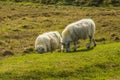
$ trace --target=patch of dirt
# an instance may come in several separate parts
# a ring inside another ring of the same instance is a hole
[[[42,16],[48,17],[52,16],[48,13],[42,13]]]
[[[22,28],[25,29],[32,29],[34,28],[30,25],[23,25]]]
[[[22,30],[19,29],[15,29],[11,31],[17,32]]]
[[[117,35],[113,33],[112,35],[111,33],[111,37],[115,37]]]
[[[0,45],[3,45],[5,43],[2,41],[0,41]]]
[[[10,50],[4,50],[1,52],[3,56],[11,56],[15,54]]]
[[[24,53],[29,53],[34,51],[34,49],[30,47],[29,48],[25,48],[23,52]]]
[[[0,22],[3,21],[5,20],[1,17],[0,18]]]
[[[115,38],[114,36],[114,41],[120,41],[120,38],[116,36]]]

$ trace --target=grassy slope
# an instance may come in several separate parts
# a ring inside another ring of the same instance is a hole
[[[74,79],[83,79],[92,79],[90,80],[97,79],[95,80],[104,79],[112,80],[115,79],[120,79],[120,64],[119,66],[120,60],[119,61],[120,53],[119,47],[120,49],[120,43],[117,43],[101,45],[102,43],[106,43],[110,42],[119,41],[120,39],[116,40],[116,38],[120,38],[120,26],[119,28],[120,22],[120,11],[119,7],[107,8],[95,8],[97,7],[91,8],[86,7],[64,6],[42,5],[38,5],[26,3],[14,4],[16,3],[6,3],[0,2],[0,79],[7,80],[15,80],[15,79],[19,80],[42,79],[62,79],[69,79],[67,80]],[[15,57],[15,56],[3,59],[1,59],[1,53],[3,53],[3,51],[10,51],[17,55],[20,54],[24,54],[25,50],[30,48],[34,49],[34,42],[36,38],[39,34],[47,31],[56,30],[60,32],[62,32],[62,31],[66,25],[70,23],[78,20],[84,18],[90,18],[92,17],[93,18],[96,24],[97,28],[95,36],[96,41],[97,39],[98,46],[92,50],[87,50],[83,47],[85,43],[84,44],[80,43],[80,47],[79,52],[72,53],[68,54],[64,53],[60,53],[56,52],[52,54],[47,53],[45,54],[34,54],[34,52],[35,51],[29,51],[33,54],[30,54],[22,56]]]
[[[86,48],[80,48],[78,52],[70,53],[61,53],[55,52],[52,54],[48,53],[44,54],[32,54],[16,57],[14,57],[6,59],[0,61],[0,78],[3,80],[10,80],[8,79],[15,80],[28,80],[32,79],[36,80],[36,79],[40,80],[43,79],[52,80],[56,79],[71,80],[93,80],[119,80],[120,78],[120,48],[120,43],[113,43],[111,44],[99,45],[93,49],[91,50],[86,50]]]
[[[0,55],[6,51],[10,51],[15,54],[23,54],[26,50],[27,49],[31,48],[34,49],[34,43],[37,36],[42,33],[55,30],[59,31],[61,33],[64,28],[70,23],[74,22],[83,18],[91,18],[95,21],[96,25],[96,29],[95,38],[96,39],[98,44],[112,42],[117,41],[116,38],[119,38],[118,41],[120,41],[120,27],[119,28],[120,22],[120,11],[119,7],[106,8],[98,7],[85,7],[67,6],[62,6],[46,5],[42,5],[27,3],[8,3],[0,2]],[[80,46],[85,45],[81,43]]]

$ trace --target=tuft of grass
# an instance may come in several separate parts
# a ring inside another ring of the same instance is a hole
[[[120,79],[120,58],[120,52],[119,47],[120,49],[120,43],[113,43],[109,44],[99,45],[93,49],[80,48],[79,47],[78,52],[65,53],[61,53],[57,52],[52,53],[38,54],[34,53],[27,55],[15,57],[7,58],[0,61],[0,78],[3,80],[28,80],[32,79],[39,80],[61,80],[115,80],[113,79],[118,80]]]

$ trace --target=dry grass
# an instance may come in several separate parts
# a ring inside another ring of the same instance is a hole
[[[27,49],[34,49],[34,42],[37,36],[42,33],[48,31],[52,31],[56,30],[60,32],[61,33],[65,26],[72,22],[79,20],[83,18],[92,18],[95,22],[97,27],[95,37],[98,42],[98,44],[111,42],[116,41],[120,41],[120,26],[119,28],[120,22],[120,11],[119,7],[108,8],[86,7],[65,6],[61,6],[45,5],[38,5],[26,3],[25,4],[21,3],[0,3],[0,53],[2,53],[5,51],[3,50],[9,51],[15,54],[23,54],[26,50]]]

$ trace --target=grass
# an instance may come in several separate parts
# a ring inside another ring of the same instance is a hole
[[[30,3],[16,3],[0,2],[0,79],[5,80],[119,80],[120,78],[120,49],[119,51],[120,45],[120,26],[119,28],[120,22],[120,11],[119,7],[87,7],[65,6],[43,5],[34,4]],[[56,30],[60,32],[61,33],[64,28],[70,23],[81,19],[83,18],[92,18],[95,22],[96,23],[96,27],[95,40],[96,40],[98,45],[93,49],[89,49],[89,50],[84,47],[88,40],[84,41],[80,41],[78,45],[80,45],[78,51],[78,52],[65,53],[61,53],[56,51],[54,53],[38,54],[34,51],[34,43],[37,36],[42,33]],[[15,55],[11,56],[3,56],[7,53],[6,52],[12,53]]]
[[[119,20],[120,16],[119,12],[120,13],[119,7],[103,8],[105,7],[85,7],[67,6],[63,6],[45,5],[41,5],[29,3],[15,3],[9,2],[11,3],[4,2],[0,2],[1,6],[0,4],[0,36],[0,53],[4,53],[3,49],[4,50],[6,50],[10,51],[16,55],[24,54],[23,53],[27,50],[25,49],[30,48],[34,49],[34,43],[37,36],[42,33],[56,30],[60,32],[61,33],[64,28],[70,23],[74,22],[83,18],[91,18],[95,21],[96,25],[96,29],[95,38],[98,43],[98,44],[105,43],[109,43],[113,42],[120,41],[120,33],[119,35],[120,30],[119,25],[120,25]],[[81,46],[85,44],[80,43]]]
[[[85,48],[79,48],[79,50],[78,52],[68,53],[61,53],[55,52],[51,54],[52,53],[40,54],[29,54],[21,56],[4,59],[0,61],[0,78],[3,80],[115,80],[113,79],[118,80],[120,79],[120,58],[120,52],[119,47],[120,49],[120,43],[113,43],[111,44],[99,45],[93,49],[89,50],[88,50]]]

